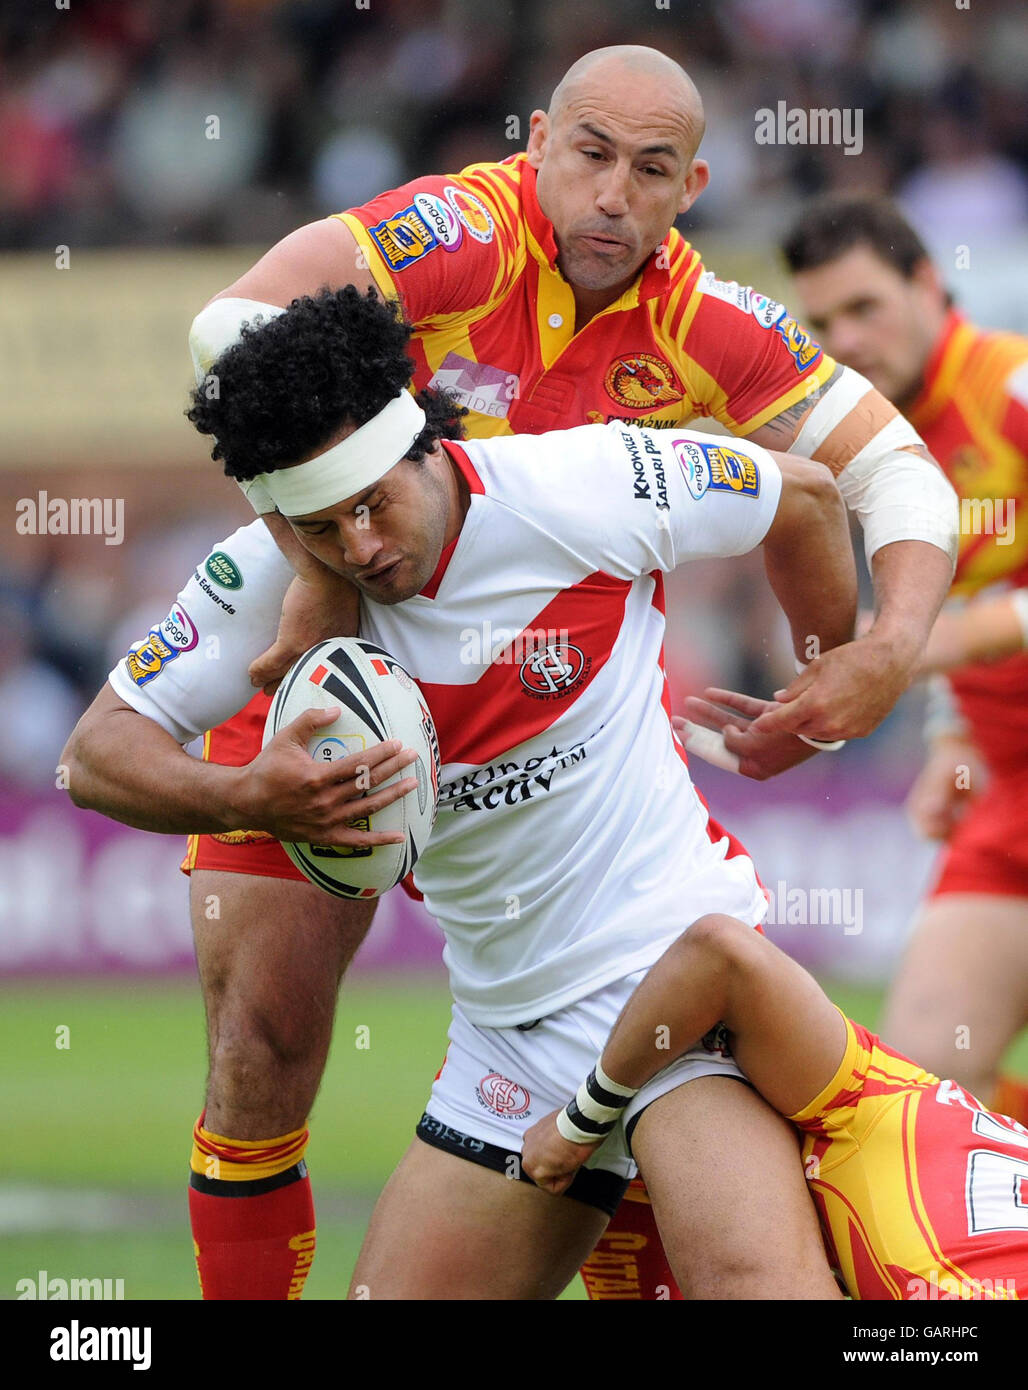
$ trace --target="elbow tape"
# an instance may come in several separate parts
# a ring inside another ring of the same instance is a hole
[[[955,568],[959,538],[959,510],[956,494],[937,465],[907,450],[909,446],[923,443],[910,424],[899,415],[880,430],[838,475],[836,482],[848,507],[858,516],[864,531],[865,552],[869,565],[874,554],[887,544],[903,540],[920,540],[944,550]]]
[[[189,343],[197,384],[202,383],[214,361],[239,338],[241,329],[245,324],[274,317],[284,312],[282,307],[242,298],[228,297],[212,301],[194,319],[190,330]],[[257,477],[246,481],[239,481],[238,485],[258,516],[276,511],[275,504],[263,484]]]

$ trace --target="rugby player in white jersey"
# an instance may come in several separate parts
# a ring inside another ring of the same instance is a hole
[[[799,653],[813,636],[826,652],[852,638],[856,578],[842,500],[826,468],[743,441],[618,424],[444,445],[409,392],[408,332],[394,307],[350,288],[296,301],[284,314],[244,334],[214,365],[219,392],[197,391],[190,416],[235,478],[258,476],[308,551],[353,583],[361,594],[360,632],[393,653],[418,679],[436,718],[442,758],[439,818],[414,878],[442,929],[455,1004],[448,1051],[413,1142],[379,1200],[353,1280],[357,1297],[556,1297],[593,1247],[637,1163],[670,1197],[655,1211],[686,1297],[835,1298],[791,1129],[745,1084],[730,1057],[698,1046],[642,1089],[567,1195],[553,1198],[519,1174],[520,1135],[577,1085],[639,978],[691,921],[715,911],[758,925],[767,904],[746,850],[708,816],[671,728],[663,667],[659,574],[691,558],[738,555],[760,545]],[[248,700],[247,665],[273,637],[291,571],[261,521],[225,541],[242,578],[230,606],[211,602],[197,570],[157,633],[162,660],[143,684],[120,662],[64,751],[74,801],[148,830],[263,828],[283,839],[359,845],[380,839],[346,824],[414,786],[412,778],[362,798],[358,767],[370,765],[375,788],[411,758],[390,744],[324,768],[306,755],[307,739],[333,712],[302,715],[246,767],[223,767],[190,759],[180,745]],[[546,634],[523,661],[468,650],[467,630],[484,631]]]
[[[411,346],[417,388],[450,382],[462,390],[470,437],[531,433],[620,417],[663,428],[711,415],[733,434],[828,464],[861,527],[876,595],[876,620],[868,636],[823,655],[793,681],[783,702],[732,740],[743,772],[764,778],[814,755],[795,735],[813,715],[837,739],[867,736],[885,716],[913,674],[921,647],[949,582],[957,534],[956,499],[912,431],[866,380],[832,362],[780,304],[714,274],[672,226],[707,184],[708,164],[696,154],[705,123],[699,92],[679,66],[652,48],[622,45],[585,54],[561,79],[547,111],[532,112],[527,151],[447,177],[423,177],[289,235],[197,314],[189,337],[201,376],[247,321],[275,314],[296,296],[349,282],[399,299],[415,326]],[[193,835],[187,853],[197,957],[212,1047],[204,1114],[194,1129],[189,1198],[194,1245],[205,1298],[298,1298],[316,1239],[311,1187],[304,1160],[308,1116],[327,1056],[339,977],[370,923],[374,903],[337,901],[290,877],[297,872],[272,837],[250,826],[228,834]],[[357,597],[352,588],[318,564],[251,479],[241,485],[301,575],[283,611],[283,639],[252,668],[269,681],[320,637],[355,631]],[[637,1186],[615,1219],[612,1238],[630,1244],[643,1297],[672,1284],[643,1191]],[[266,700],[262,696],[204,740],[208,760],[233,765],[255,757]],[[624,1296],[615,1280],[583,1270],[590,1296]],[[213,592],[233,571],[211,556]],[[220,902],[217,922],[207,916],[211,895]],[[702,736],[725,757],[720,737]]]

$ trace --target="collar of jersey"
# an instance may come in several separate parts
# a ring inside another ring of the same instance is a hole
[[[952,377],[964,355],[973,342],[974,330],[965,317],[957,310],[952,308],[948,311],[941,333],[932,350],[925,368],[922,389],[906,414],[916,430],[926,426],[938,413],[939,409],[951,393]]]
[[[558,249],[552,223],[543,213],[538,202],[536,187],[537,171],[528,163],[526,154],[515,156],[521,165],[522,204],[525,222],[529,232],[528,245],[537,262],[563,281],[563,277],[557,265]],[[657,298],[668,290],[671,284],[670,270],[660,264],[659,246],[653,256],[648,259],[641,274],[626,293],[627,297],[637,293],[637,303]],[[661,246],[667,247],[668,237]]]
[[[456,536],[443,550],[433,575],[415,597],[434,601],[457,546],[467,527],[471,514],[470,506],[463,525]],[[465,479],[473,498],[475,494],[485,494],[484,485],[465,451],[452,441],[443,440],[442,445]]]

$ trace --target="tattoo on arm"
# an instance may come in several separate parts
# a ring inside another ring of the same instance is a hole
[[[842,374],[843,369],[841,365],[837,365],[827,381],[813,387],[808,395],[765,423],[757,433],[770,430],[780,441],[766,447],[787,449],[794,442],[808,414]]]

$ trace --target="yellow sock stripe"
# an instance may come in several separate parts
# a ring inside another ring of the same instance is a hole
[[[215,1134],[197,1124],[194,1130],[194,1142],[191,1157],[191,1170],[214,1180],[251,1181],[273,1177],[298,1163],[304,1155],[310,1132],[304,1128],[276,1138],[258,1141],[242,1141]]]

